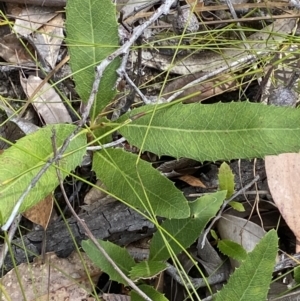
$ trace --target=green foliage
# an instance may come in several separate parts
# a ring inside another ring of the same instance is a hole
[[[219,190],[227,190],[227,194],[226,197],[227,199],[231,197],[234,191],[234,175],[229,165],[225,162],[223,162],[220,167],[219,170],[218,176],[219,182]]]
[[[176,254],[188,247],[197,239],[207,223],[216,213],[219,209],[226,196],[226,191],[222,191],[204,196],[195,201],[190,203],[191,217],[184,219],[170,219],[165,221],[161,226],[169,235],[164,234],[165,238],[162,235],[162,231],[158,231],[154,236],[151,242],[150,251],[150,260],[135,264],[126,250],[120,247],[116,246],[109,242],[99,241],[101,245],[116,263],[117,265],[120,264],[120,267],[125,274],[130,276],[134,280],[152,277],[166,268],[164,261],[171,256],[167,248],[172,248],[173,252]],[[89,240],[82,242],[82,247],[97,266],[110,275],[111,279],[125,284],[123,279],[117,274],[111,265],[104,257],[100,255],[95,245]],[[115,152],[116,157],[121,157],[120,152]]]
[[[300,282],[300,267],[298,266],[296,267],[295,267],[293,271],[294,271],[294,279],[298,285]]]
[[[230,240],[224,239],[218,241],[218,248],[223,254],[228,256],[234,259],[239,261],[243,261],[247,257],[247,253],[245,249],[239,244]]]
[[[128,204],[146,211],[150,215],[156,215],[169,218],[185,218],[189,216],[190,212],[187,200],[183,195],[181,191],[176,188],[172,182],[163,176],[147,162],[140,160],[136,166],[137,156],[119,149],[110,149],[95,153],[93,160],[93,169],[109,191],[114,195],[121,199]]]
[[[232,208],[236,210],[236,211],[243,212],[245,211],[245,209],[244,205],[240,203],[235,201],[231,201],[229,204]]]
[[[5,151],[0,157],[0,198],[1,226],[5,223],[10,215],[16,203],[36,175],[47,161],[54,156],[54,152],[51,137],[55,130],[56,147],[59,149],[64,141],[74,130],[76,126],[64,124],[58,125],[50,125],[22,138],[15,144]],[[31,190],[25,199],[20,208],[19,212],[23,212],[29,209],[48,195],[58,186],[59,182],[57,176],[56,169],[53,164],[45,173],[38,182]],[[59,162],[59,166],[62,171],[63,178],[67,176],[69,171],[75,169],[80,163],[86,151],[85,147],[86,143],[86,138],[84,133],[76,136],[69,145],[63,157]]]
[[[105,117],[101,117],[103,118],[97,118],[96,123],[93,125],[96,127],[91,128],[92,132],[94,137],[98,139],[99,143],[103,144],[108,143],[112,141],[112,135],[111,135],[107,133],[107,128],[100,125],[105,122],[109,122],[109,120]]]
[[[177,254],[192,244],[199,236],[210,219],[216,214],[225,198],[226,191],[221,191],[212,194],[206,195],[190,203],[191,211],[191,217],[184,219],[172,219],[164,221],[161,226],[165,231],[157,231],[152,238],[150,246],[150,260],[165,260],[171,257],[169,250],[171,248],[175,255]],[[170,235],[166,235],[167,232]]]
[[[82,247],[87,254],[94,263],[110,276],[110,279],[126,285],[128,284],[125,281],[116,271],[112,266],[105,258],[104,256],[99,253],[99,251],[95,245],[91,240],[87,240],[82,242]],[[98,240],[99,244],[101,245],[114,261],[126,276],[128,276],[131,268],[136,264],[125,248],[122,248],[110,242],[106,241]]]
[[[116,50],[119,45],[118,28],[115,5],[110,1],[89,1],[73,0],[67,1],[66,12],[67,21],[66,25],[68,50],[70,54],[70,65],[73,72],[73,78],[76,84],[76,89],[83,102],[87,101],[90,95],[95,75],[95,67],[104,59]],[[115,85],[117,79],[117,75],[116,71],[120,64],[120,59],[116,58],[108,67],[105,71],[102,78],[95,102],[90,115],[92,122],[113,98],[116,94]]]
[[[167,268],[166,264],[160,261],[144,261],[137,264],[131,269],[130,274],[131,279],[135,280],[135,281],[139,279],[153,278],[154,277],[161,272]]]
[[[228,282],[224,287],[217,295],[214,301],[229,301],[227,300],[236,301],[259,301],[266,300],[277,253],[277,247],[278,239],[275,231],[271,230],[266,234],[252,252],[249,253],[238,269],[236,269],[234,273],[230,278]]]
[[[147,294],[147,296],[156,301],[169,301],[164,296],[152,287],[147,285],[140,285],[139,287],[143,292]],[[131,301],[144,301],[144,299],[135,292],[133,290],[131,293]]]
[[[186,157],[201,161],[211,161],[261,157],[286,152],[300,152],[300,110],[289,108],[275,107],[245,102],[239,103],[221,103],[206,105],[197,103],[191,104],[157,105],[157,110],[152,119],[153,106],[147,106],[131,111],[130,116],[134,120],[120,129],[121,133],[131,144],[159,155],[169,155],[176,158]],[[120,118],[119,122],[125,121],[128,115]],[[141,112],[146,112],[143,116]]]
[[[220,239],[219,238],[215,230],[212,229],[210,232],[210,233],[213,239],[214,238],[216,240]]]
[[[116,71],[120,64],[120,59],[116,58],[104,72],[90,116],[95,137],[102,137],[101,144],[111,140],[111,133],[116,127],[129,143],[143,150],[148,150],[159,156],[168,155],[177,158],[182,157],[191,158],[201,161],[210,161],[260,157],[285,152],[298,152],[300,148],[300,111],[291,108],[269,107],[261,104],[237,103],[205,105],[197,103],[184,105],[176,103],[140,107],[123,116],[115,123],[97,117],[115,96]],[[151,241],[149,260],[136,264],[125,248],[119,247],[109,242],[98,241],[127,277],[131,277],[152,300],[165,301],[165,297],[150,286],[141,285],[143,278],[152,277],[166,268],[165,261],[191,246],[203,231],[211,218],[215,216],[224,200],[232,195],[234,190],[233,174],[227,164],[222,164],[219,173],[220,191],[207,195],[189,203],[180,190],[149,163],[142,160],[136,155],[120,149],[108,149],[95,152],[93,156],[93,170],[111,194],[128,205],[139,210],[149,218],[159,228]],[[118,48],[119,42],[115,8],[111,0],[91,1],[72,0],[67,2],[66,12],[67,16],[66,30],[70,56],[70,62],[78,94],[85,103],[91,92],[96,66]],[[48,159],[54,156],[51,138],[53,127],[56,133],[56,144],[58,149],[75,128],[71,125],[62,124],[48,126],[31,135],[24,137],[0,156],[0,208],[1,224],[6,221],[17,200]],[[260,301],[266,298],[277,250],[277,238],[274,231],[269,231],[252,252],[247,254],[238,246],[227,241],[218,242],[222,252],[243,262],[234,273],[225,287],[216,295],[216,300],[247,300]],[[73,169],[80,164],[86,149],[86,132],[82,131],[71,142],[59,165],[63,172],[64,178]],[[22,205],[21,212],[34,205],[55,189],[58,184],[55,167],[53,165],[34,187]],[[110,276],[110,279],[127,285],[126,281],[119,275],[91,241],[82,241],[82,247],[95,264]],[[135,301],[143,299],[133,291],[130,298]],[[156,216],[167,218],[160,225],[157,224]],[[232,207],[243,209],[232,202]]]

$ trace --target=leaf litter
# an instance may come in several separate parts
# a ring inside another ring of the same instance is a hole
[[[77,301],[81,301],[86,298],[90,297],[92,289],[90,279],[96,283],[101,272],[89,259],[85,253],[78,254],[76,251],[67,258],[59,258],[53,253],[47,253],[45,263],[42,263],[38,258],[31,264],[23,263],[2,277],[1,282],[6,292],[10,297],[12,301],[17,301],[26,300],[22,297],[25,295],[27,300],[49,300],[61,301],[67,299]],[[2,296],[2,301],[7,300]]]

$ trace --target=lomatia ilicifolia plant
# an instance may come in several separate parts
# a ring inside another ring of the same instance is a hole
[[[63,179],[80,164],[89,147],[93,145],[92,169],[104,185],[104,191],[149,219],[158,229],[151,240],[149,258],[137,263],[125,249],[107,241],[88,239],[82,242],[82,247],[95,264],[109,275],[110,279],[131,287],[131,300],[168,300],[146,281],[169,267],[167,261],[171,258],[175,266],[181,267],[176,255],[183,251],[193,260],[186,250],[203,232],[208,222],[217,214],[228,195],[228,186],[223,186],[217,192],[205,195],[193,201],[188,201],[179,189],[148,162],[141,159],[141,152],[149,151],[159,156],[165,155],[177,158],[184,157],[201,161],[211,161],[261,157],[267,155],[299,151],[299,110],[246,102],[219,103],[207,105],[197,103],[187,104],[177,101],[144,105],[130,111],[113,121],[105,117],[105,110],[117,94],[116,84],[120,74],[124,76],[129,49],[149,25],[169,11],[174,1],[165,0],[151,18],[135,28],[127,40],[120,44],[115,6],[111,0],[101,0],[89,2],[74,0],[66,2],[66,29],[70,63],[78,95],[85,104],[85,109],[78,124],[64,124],[48,125],[19,140],[0,156],[0,208],[2,229],[7,230],[13,219],[11,215],[23,212],[36,204],[54,190],[59,185],[58,172]],[[215,300],[251,300],[266,300],[277,251],[277,236],[275,231],[269,231],[252,252],[247,254],[224,288],[215,295]],[[119,148],[106,148],[102,145],[111,142],[113,132],[117,132],[132,145],[139,149],[138,155]],[[196,288],[185,273],[178,273],[186,285],[191,300],[199,300]],[[52,144],[55,135],[55,150]],[[288,114],[289,122],[285,122]]]

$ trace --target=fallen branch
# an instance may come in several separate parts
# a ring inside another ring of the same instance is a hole
[[[155,229],[153,224],[133,210],[119,202],[115,201],[106,205],[102,205],[90,211],[79,215],[80,218],[83,219],[93,234],[98,239],[103,239],[108,240],[122,246],[138,240],[144,237],[147,237],[154,233]],[[66,221],[63,220],[50,224],[46,233],[46,252],[55,252],[60,257],[68,257],[75,248],[75,243],[79,246],[81,241],[87,239],[87,237],[84,230],[76,220],[74,216]],[[37,256],[41,254],[43,235],[44,230],[42,229],[37,231],[33,231],[11,242],[11,246],[16,265],[27,262],[27,257],[30,262]],[[3,263],[6,271],[12,270],[13,266],[11,255],[8,255]]]

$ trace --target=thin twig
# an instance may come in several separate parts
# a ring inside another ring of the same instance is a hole
[[[177,98],[180,95],[187,89],[196,85],[197,84],[202,82],[221,73],[230,69],[234,69],[242,64],[250,63],[257,60],[258,56],[259,55],[248,55],[240,59],[235,61],[230,64],[215,70],[201,77],[200,77],[186,85],[179,90],[175,93],[170,96],[166,101],[166,102],[170,102]]]
[[[125,72],[125,78],[127,78],[127,82],[129,83],[130,82],[132,86],[130,90],[132,91],[128,94],[126,98],[126,102],[124,106],[121,110],[121,113],[126,113],[130,108],[130,107],[134,102],[135,97],[138,89],[137,86],[139,86],[141,80],[142,72],[141,70],[142,66],[142,51],[143,51],[141,47],[139,47],[137,57],[137,61],[135,65],[135,69],[136,73],[135,80],[134,82],[130,79],[127,73],[128,72]],[[136,43],[137,46],[141,46],[141,38],[140,36]],[[124,67],[124,71],[127,71],[126,70]],[[142,94],[141,92],[142,96],[145,96]]]
[[[114,89],[118,89],[117,88],[119,84],[122,79],[123,74],[126,69],[126,67],[128,60],[129,52],[125,53],[122,57],[122,60],[120,66],[117,70],[118,71],[116,71],[119,76],[119,78],[118,78],[114,87]]]
[[[107,148],[114,147],[126,141],[127,140],[123,137],[115,141],[105,144],[98,146],[93,146],[87,147],[87,151],[96,151]]]
[[[191,283],[192,283],[193,287],[197,289],[205,287],[209,284],[210,285],[214,285],[223,282],[228,278],[226,274],[224,273],[216,273],[206,278],[206,280],[202,278],[195,278],[189,277]],[[167,263],[166,262],[167,266],[166,272],[178,283],[183,286],[185,286],[189,289],[193,288],[192,287],[189,283],[185,283],[182,281],[182,277],[179,275],[181,272],[177,270],[174,266],[169,263]]]
[[[142,100],[144,104],[150,103],[149,102],[146,97],[140,90],[136,85],[131,79],[128,75],[127,72],[124,72],[124,74],[125,78],[128,83],[140,97]]]
[[[22,216],[19,214],[14,220],[13,224],[12,225],[10,228],[7,237],[8,235],[8,240],[6,241],[5,239],[5,242],[3,246],[2,247],[0,254],[0,268],[3,266],[4,260],[7,254],[8,250],[8,244],[11,244],[11,242],[13,238],[18,227],[19,223],[21,220]]]
[[[203,238],[201,244],[201,248],[203,248],[205,244],[205,240],[212,227],[215,223],[217,221],[221,218],[224,211],[227,205],[239,195],[245,191],[249,188],[256,182],[260,179],[259,175],[257,175],[251,182],[246,185],[241,189],[234,194],[227,200],[225,200],[220,209],[218,213],[214,218],[203,234]]]

